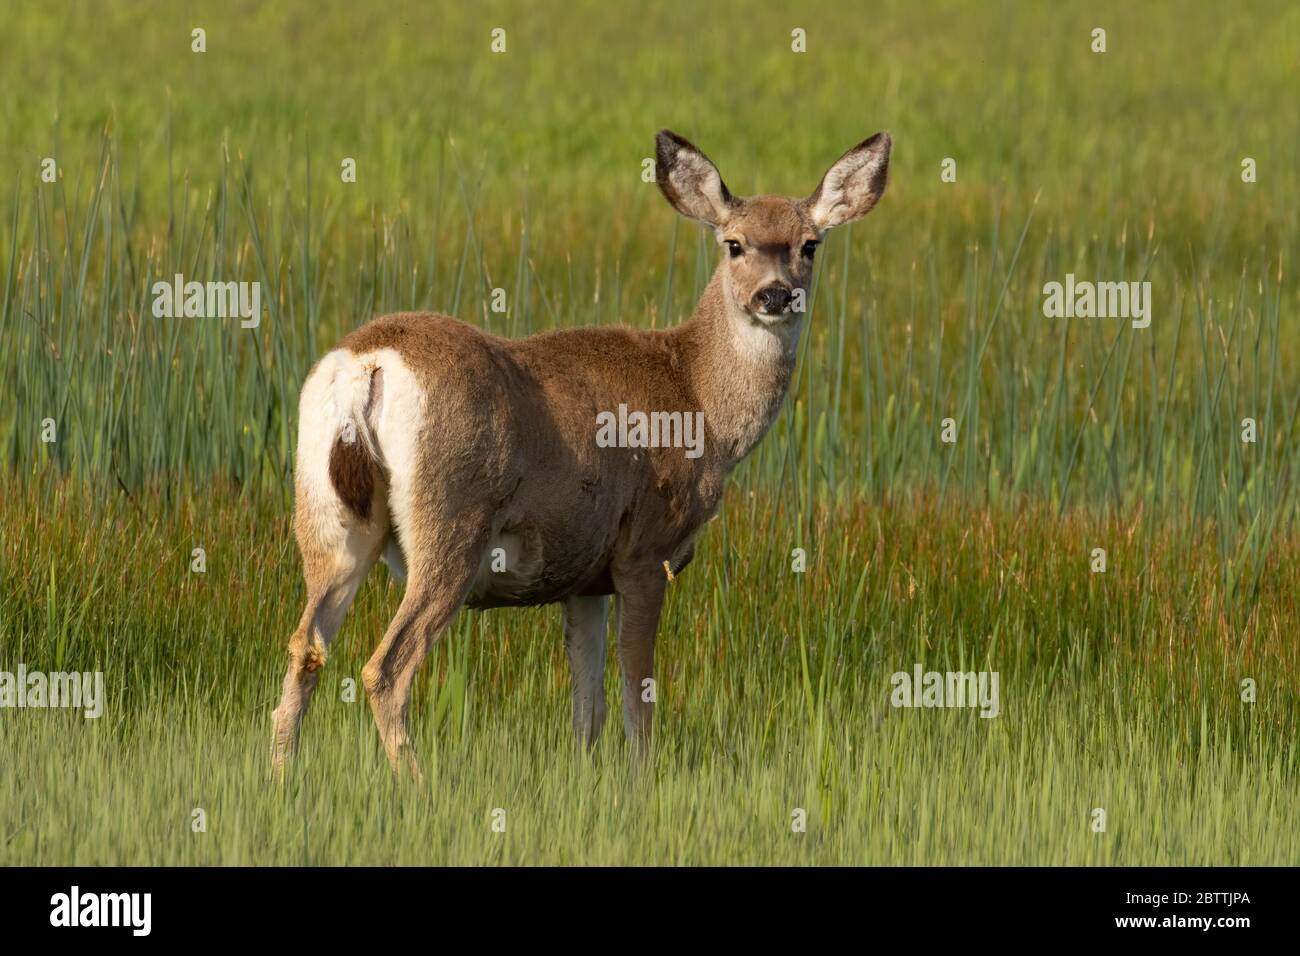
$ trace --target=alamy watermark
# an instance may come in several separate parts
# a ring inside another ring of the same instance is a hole
[[[1094,282],[1085,280],[1077,281],[1073,273],[1068,273],[1064,282],[1048,281],[1043,288],[1043,315],[1049,318],[1131,318],[1133,328],[1144,329],[1151,325],[1151,283],[1147,281]]]
[[[943,672],[933,671],[923,672],[922,665],[917,663],[912,672],[895,672],[891,677],[890,705],[897,708],[929,708],[980,707],[980,718],[994,718],[1000,713],[998,672]]]
[[[704,449],[704,415],[702,411],[690,412],[656,412],[629,411],[626,404],[620,403],[617,412],[601,411],[596,416],[596,444],[602,448],[685,448],[685,458],[694,459],[701,457]]]
[[[31,709],[62,708],[82,710],[86,719],[98,719],[104,712],[104,676],[102,672],[56,672],[30,671],[21,663],[16,672],[0,671],[0,708]]]
[[[79,886],[73,885],[68,893],[56,893],[51,898],[50,925],[57,928],[98,927],[129,927],[135,937],[150,936],[152,895],[148,892],[116,893],[102,893],[82,892]]]
[[[257,328],[261,319],[261,305],[260,282],[232,281],[187,282],[182,274],[176,274],[173,281],[159,280],[152,285],[153,300],[152,311],[155,318],[224,318],[239,317],[241,328]]]

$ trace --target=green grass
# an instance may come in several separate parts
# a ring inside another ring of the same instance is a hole
[[[588,1],[550,12],[530,4],[406,5],[388,19],[354,5],[263,10],[144,3],[130,11],[25,7],[5,12],[0,68],[0,502],[0,668],[104,670],[110,703],[103,719],[0,708],[0,863],[458,862],[1297,863],[1300,816],[1297,471],[1300,466],[1297,288],[1300,116],[1292,105],[1300,12],[1285,2],[1189,13],[1182,4],[1114,4],[1086,14],[1049,4],[832,4],[815,15],[757,3],[732,12],[691,3],[638,11]],[[309,365],[347,330],[386,310],[437,308],[506,335],[577,324],[671,325],[687,314],[716,261],[711,241],[674,216],[639,171],[661,125],[694,138],[737,192],[807,193],[839,152],[881,127],[897,142],[889,193],[868,219],[826,242],[792,396],[765,443],[741,469],[691,568],[672,586],[661,632],[656,756],[638,771],[623,749],[611,662],[611,725],[591,760],[569,741],[566,676],[556,608],[463,615],[427,666],[412,712],[424,786],[392,780],[364,701],[341,701],[395,608],[401,590],[377,570],[345,625],[304,728],[304,750],[283,789],[268,785],[269,718],[303,591],[289,524],[297,389]],[[227,320],[155,320],[148,287],[178,271],[189,279],[260,280],[268,311],[256,331]],[[1000,671],[1002,715],[889,708],[889,674],[926,668]],[[1153,282],[1154,323],[1044,318],[1041,287],[1065,276]],[[189,53],[191,27],[208,29],[208,53]],[[1108,53],[1088,52],[1092,27],[1108,29]],[[791,28],[808,30],[808,54],[789,52]],[[490,29],[507,29],[508,53],[489,53]],[[61,181],[39,181],[43,156],[57,158]],[[190,550],[207,549],[208,573],[189,573]],[[358,159],[358,183],[339,181],[343,156]],[[1093,547],[1107,549],[1107,573],[1088,573]],[[940,182],[940,160],[957,158],[958,182]],[[809,550],[807,574],[789,570],[794,547]],[[1258,161],[1258,183],[1240,181],[1242,157]],[[1258,420],[1258,443],[1239,440],[1244,417]],[[207,833],[190,832],[192,808],[208,811]],[[945,417],[958,422],[956,445],[938,440]],[[791,833],[793,808],[808,810],[808,832]],[[1089,829],[1094,807],[1107,809],[1107,832]],[[488,308],[495,287],[507,290],[506,313]],[[490,830],[495,807],[507,810],[507,833]],[[1245,677],[1259,684],[1255,704],[1240,700]],[[40,442],[44,419],[57,422],[58,442]]]
[[[49,711],[5,715],[0,746],[25,768],[0,782],[4,860],[85,863],[757,862],[916,863],[1294,863],[1297,702],[1288,682],[1297,669],[1296,545],[1268,571],[1266,603],[1275,613],[1239,632],[1227,625],[1212,539],[1159,537],[1150,557],[1151,588],[1132,572],[1142,534],[1112,521],[1058,520],[1042,507],[1007,512],[941,507],[921,499],[876,506],[863,501],[816,518],[829,543],[800,575],[791,572],[783,547],[797,538],[796,515],[765,498],[737,496],[689,572],[671,587],[661,637],[657,753],[645,769],[632,764],[618,729],[616,672],[607,676],[614,717],[592,759],[580,755],[569,734],[567,684],[556,609],[464,615],[435,654],[412,705],[416,745],[426,764],[422,787],[392,777],[364,700],[344,701],[343,680],[356,680],[401,593],[381,570],[368,582],[333,651],[304,730],[304,746],[282,790],[268,784],[269,713],[278,695],[281,653],[302,599],[284,514],[222,492],[196,501],[178,522],[144,519],[119,500],[101,527],[85,528],[86,496],[70,492],[13,502],[6,510],[6,621],[29,638],[19,657],[46,661],[53,634],[66,634],[66,659],[108,672],[108,713],[96,722]],[[917,664],[940,670],[997,669],[1001,682],[1001,715],[983,720],[974,711],[896,710],[888,706],[889,675]],[[240,548],[214,548],[206,575],[188,574],[188,546],[218,530]],[[1113,565],[1104,576],[1085,573],[1088,544],[1113,542]],[[1240,701],[1241,678],[1257,680],[1257,703]],[[791,832],[793,809],[807,810],[808,832]],[[1106,834],[1090,830],[1092,809],[1107,811]],[[207,811],[207,832],[191,832],[193,809]],[[506,810],[506,834],[490,829],[495,808]]]

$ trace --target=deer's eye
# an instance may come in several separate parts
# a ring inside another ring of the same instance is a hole
[[[813,239],[804,243],[801,251],[804,258],[812,259],[814,256],[819,243]]]
[[[741,256],[743,252],[743,248],[740,242],[736,240],[726,240],[726,245],[729,251],[729,255],[733,258]]]

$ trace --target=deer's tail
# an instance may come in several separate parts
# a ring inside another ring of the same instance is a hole
[[[369,520],[376,483],[382,479],[383,456],[374,435],[374,423],[383,406],[383,370],[380,365],[362,362],[348,351],[341,349],[329,354],[334,364],[333,379],[326,395],[326,414],[320,424],[334,435],[329,454],[329,480],[343,505],[360,519]]]

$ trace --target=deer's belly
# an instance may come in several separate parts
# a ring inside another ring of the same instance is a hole
[[[641,553],[654,555],[653,573],[676,574],[693,556],[693,542],[704,521],[679,522],[675,532],[664,528],[640,528],[630,542],[626,539],[628,519],[619,502],[602,502],[593,498],[568,509],[550,502],[541,507],[535,500],[513,511],[489,542],[464,604],[474,608],[549,604],[573,596],[614,594],[611,570],[620,547],[631,546]],[[716,506],[716,497],[706,507],[698,498],[678,504],[676,511],[709,515]]]
[[[504,530],[494,535],[483,558],[465,603],[470,608],[540,605],[555,602],[575,593],[584,594],[609,593],[609,555],[596,548],[579,548],[577,553],[548,554],[541,536],[526,529]]]
[[[505,532],[494,537],[464,605],[476,609],[513,606],[530,606],[552,603],[573,596],[607,595],[615,592],[611,571],[611,555],[594,553],[565,566],[545,563],[543,554],[531,548],[529,538],[516,532]],[[674,548],[665,562],[665,572],[670,577],[684,569],[694,557],[694,535]]]

